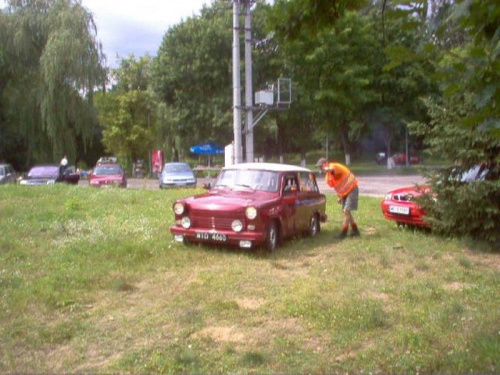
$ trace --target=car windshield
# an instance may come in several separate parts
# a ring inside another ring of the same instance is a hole
[[[56,166],[44,166],[42,167],[33,167],[28,173],[28,177],[49,177],[56,178],[59,174],[59,168]]]
[[[487,167],[480,165],[476,165],[478,166],[473,167],[467,171],[462,173],[461,177],[461,181],[464,182],[469,182],[477,180],[484,180],[489,170]]]
[[[97,167],[96,167],[94,171],[94,175],[121,175],[122,173],[122,168],[118,165],[101,165]]]
[[[0,176],[4,176],[5,174],[4,168],[2,167],[0,167]]]
[[[220,174],[214,187],[216,189],[223,189],[228,188],[232,189],[237,188],[249,188],[254,190],[258,190],[272,192],[278,192],[278,172],[259,170],[223,170]]]
[[[164,169],[165,172],[170,173],[187,173],[191,172],[191,170],[188,165],[189,164],[165,164]]]

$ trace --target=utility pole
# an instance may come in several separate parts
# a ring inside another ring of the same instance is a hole
[[[242,139],[241,122],[241,88],[240,65],[240,52],[239,31],[240,29],[239,24],[240,0],[234,0],[233,3],[233,67],[233,119],[234,141],[234,163],[238,164],[242,162],[242,148],[241,143]]]
[[[246,118],[246,162],[254,162],[254,149],[253,118],[253,91],[252,50],[251,52],[252,44],[251,14],[252,1],[246,0],[245,25],[245,96]]]

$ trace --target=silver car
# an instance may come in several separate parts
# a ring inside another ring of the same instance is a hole
[[[17,178],[17,174],[10,164],[0,164],[0,184],[15,183]]]
[[[196,177],[194,173],[191,169],[187,163],[179,162],[174,162],[170,163],[166,163],[163,168],[162,172],[160,176],[159,185],[160,189],[166,188],[177,187],[196,187],[197,182]]]

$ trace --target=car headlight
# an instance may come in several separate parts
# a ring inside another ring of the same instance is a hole
[[[94,185],[99,185],[99,181],[93,180],[89,182],[91,183],[89,184]]]
[[[189,217],[185,216],[181,219],[181,224],[183,228],[187,229],[191,227],[191,221]]]
[[[255,207],[251,206],[249,207],[247,207],[245,211],[245,215],[247,219],[252,220],[256,218],[257,216],[257,210]]]
[[[392,194],[386,194],[384,198],[384,200],[387,200],[385,201],[390,200],[392,199]]]
[[[20,185],[27,185],[27,180],[21,180],[20,183]]]
[[[51,179],[53,180],[48,180],[47,183],[47,185],[54,185],[55,183],[55,179]]]
[[[174,210],[175,214],[180,215],[184,213],[185,208],[184,204],[180,202],[176,202],[174,205]]]
[[[235,232],[241,232],[243,228],[243,225],[241,221],[237,219],[232,222],[231,227]]]

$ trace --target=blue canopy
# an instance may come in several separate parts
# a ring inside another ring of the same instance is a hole
[[[195,154],[209,155],[213,155],[224,154],[224,148],[219,146],[212,142],[206,142],[190,147],[190,151]]]

